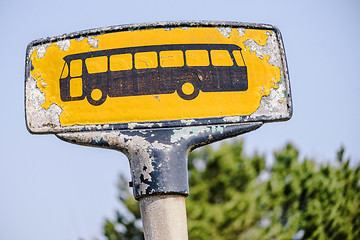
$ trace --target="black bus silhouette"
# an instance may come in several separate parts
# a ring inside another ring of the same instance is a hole
[[[103,104],[107,97],[116,97],[148,95],[171,94],[175,92],[184,100],[191,100],[197,97],[200,91],[207,92],[246,91],[248,86],[247,68],[239,46],[232,44],[175,44],[171,45],[158,45],[112,49],[68,55],[63,58],[65,62],[60,79],[60,95],[62,101],[73,101],[82,100],[86,97],[89,103],[95,106]]]

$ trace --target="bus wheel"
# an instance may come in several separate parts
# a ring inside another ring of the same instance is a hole
[[[87,97],[88,102],[93,105],[96,106],[98,106],[104,103],[107,97],[107,95],[103,93],[100,89],[93,89],[89,95]]]
[[[199,87],[195,84],[192,82],[187,81],[182,84],[179,84],[179,86],[177,90],[178,95],[183,99],[186,100],[190,100],[194,99],[198,96],[199,92]]]

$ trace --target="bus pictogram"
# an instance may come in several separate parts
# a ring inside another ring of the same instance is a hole
[[[112,98],[118,97],[148,95],[172,94],[176,92],[183,100],[193,100],[198,96],[200,91],[205,92],[247,91],[248,87],[248,79],[247,68],[240,47],[234,44],[174,44],[172,45],[157,45],[111,49],[68,55],[64,57],[65,63],[63,67],[60,79],[60,96],[62,101],[75,101],[87,99],[90,104],[98,106],[104,103],[108,96]]]

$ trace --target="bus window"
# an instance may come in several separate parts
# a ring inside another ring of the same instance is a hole
[[[160,63],[161,67],[182,67],[184,64],[183,53],[181,50],[177,50],[175,51],[161,51],[160,54]]]
[[[133,66],[132,59],[132,54],[130,53],[126,54],[122,54],[114,55],[110,56],[110,70],[113,71],[129,70],[132,69],[132,64]]]
[[[61,76],[62,79],[67,77],[69,73],[68,64],[66,63],[65,62]]]
[[[80,59],[76,59],[78,60],[72,60],[70,63],[70,76],[73,77],[77,77],[82,75],[82,60]]]
[[[214,66],[232,66],[233,64],[233,62],[228,51],[226,50],[211,50],[210,53],[213,67]]]
[[[157,53],[155,52],[138,52],[140,53],[135,53],[135,68],[138,69],[155,68],[158,66],[157,57]]]
[[[188,66],[207,66],[210,64],[209,59],[208,51],[206,50],[188,50],[185,52],[186,56],[186,61]]]
[[[86,66],[89,74],[105,72],[106,72],[108,68],[107,64],[108,66],[107,56],[99,56],[101,57],[96,57],[88,58],[85,60]]]
[[[238,66],[245,66],[245,64],[242,57],[240,50],[234,50],[233,53],[235,60]]]
[[[70,81],[70,96],[73,97],[78,97],[82,96],[83,92],[82,87],[82,78],[72,78]]]

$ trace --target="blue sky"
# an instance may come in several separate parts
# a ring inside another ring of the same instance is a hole
[[[93,1],[14,1],[1,2],[0,14],[1,46],[0,63],[2,104],[0,114],[0,125],[2,130],[0,134],[0,239],[38,239],[103,239],[101,228],[105,217],[114,218],[114,210],[122,207],[117,200],[116,184],[120,172],[128,174],[129,170],[127,160],[123,154],[115,151],[68,144],[51,135],[30,135],[26,130],[24,116],[24,66],[25,50],[28,43],[39,38],[93,28],[133,23],[176,20],[215,20],[274,24],[281,30],[287,55],[294,106],[294,117],[288,122],[267,124],[256,131],[244,135],[246,152],[252,153],[256,150],[261,153],[268,153],[281,148],[289,141],[295,144],[303,156],[325,162],[334,160],[336,150],[343,144],[346,149],[346,156],[351,157],[354,163],[360,162],[360,135],[359,79],[360,31],[360,2],[355,0],[331,1],[206,1]]]

